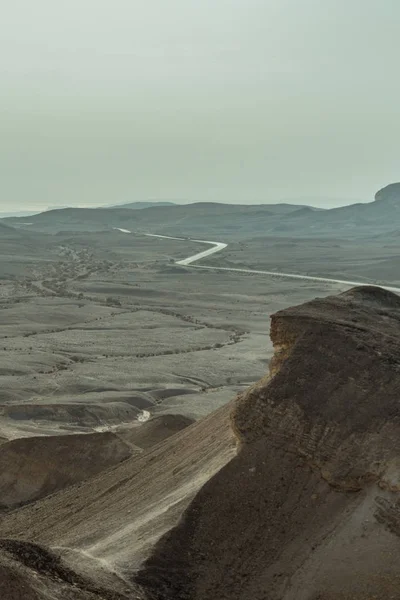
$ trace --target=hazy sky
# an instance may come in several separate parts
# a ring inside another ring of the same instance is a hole
[[[2,7],[0,23],[1,136],[0,141],[0,210],[61,205],[90,205],[150,199],[180,199],[186,201],[265,202],[291,198],[336,198],[370,200],[378,187],[400,179],[400,82],[398,61],[400,54],[400,2],[396,0],[11,0]]]

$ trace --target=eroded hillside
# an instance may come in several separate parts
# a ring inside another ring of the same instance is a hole
[[[241,441],[239,453],[200,490],[178,526],[163,538],[137,578],[154,599],[224,600],[292,600],[390,598],[400,598],[398,556],[400,523],[399,490],[400,298],[377,288],[358,288],[339,296],[313,301],[302,306],[277,313],[272,319],[271,335],[277,352],[271,364],[271,374],[238,399],[232,417],[234,428]]]
[[[21,598],[122,598],[156,600],[351,600],[400,598],[398,559],[400,523],[399,494],[400,408],[400,297],[378,288],[361,287],[337,296],[320,299],[274,314],[270,333],[276,351],[267,375],[234,402],[193,424],[179,418],[173,422],[155,422],[143,430],[157,443],[146,449],[146,440],[136,437],[124,440],[141,446],[144,450],[88,480],[4,515],[0,526],[0,566],[4,571],[3,589],[26,589]],[[165,430],[175,434],[163,440]]]

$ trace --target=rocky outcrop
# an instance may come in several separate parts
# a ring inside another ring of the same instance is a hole
[[[391,205],[400,207],[400,183],[394,183],[388,185],[377,192],[375,196],[375,201],[382,203],[386,203]]]
[[[378,288],[362,287],[335,297],[315,300],[302,306],[280,312],[272,317],[271,335],[276,351],[269,375],[236,401],[231,421],[241,446],[238,454],[201,488],[178,525],[162,538],[136,578],[153,600],[350,600],[398,598],[400,594],[398,559],[400,518],[400,297]]]

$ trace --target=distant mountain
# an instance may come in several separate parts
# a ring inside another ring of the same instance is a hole
[[[144,201],[142,202],[134,202],[110,206],[109,208],[120,208],[137,209],[141,209],[162,206],[175,206],[176,203],[168,201]]]
[[[400,183],[393,183],[383,188],[376,193],[375,197],[375,201],[381,206],[390,206],[400,211]]]
[[[0,246],[3,251],[7,246],[8,249],[7,253],[11,253],[15,251],[19,254],[29,248],[29,252],[26,256],[39,249],[41,250],[49,246],[53,240],[53,237],[48,235],[43,232],[36,230],[32,230],[29,226],[26,230],[19,226],[14,227],[7,225],[0,221],[0,242],[5,245]],[[14,248],[14,251],[9,249]]]
[[[30,230],[54,233],[61,231],[98,231],[115,228],[122,228],[138,233],[158,233],[166,235],[228,240],[249,238],[261,235],[299,237],[334,237],[375,236],[393,232],[400,224],[400,184],[393,184],[377,192],[375,201],[368,203],[361,203],[325,210],[319,210],[312,207],[282,203],[276,204],[242,205],[205,202],[182,205],[169,204],[160,206],[143,207],[140,211],[125,207],[101,208],[92,209],[84,208],[72,208],[48,211],[30,217]],[[3,221],[16,227],[24,227],[25,218],[10,218]]]
[[[3,244],[0,250],[4,250],[7,246],[8,250],[7,253],[11,253],[15,251],[18,254],[25,252],[28,247],[30,252],[25,254],[27,256],[31,255],[30,253],[38,250],[42,250],[51,246],[54,240],[53,236],[49,235],[44,232],[30,228],[24,229],[18,225],[15,227],[7,225],[0,221],[0,242]],[[9,249],[14,248],[14,250]]]
[[[36,214],[41,211],[35,211],[31,210],[33,211],[16,211],[0,212],[0,219],[10,217],[25,217],[30,216],[34,214]]]
[[[1,222],[0,223],[0,236],[4,237],[5,236],[19,236],[22,234],[15,228],[7,225]]]
[[[53,241],[53,236],[48,236],[42,232],[26,230],[18,227],[15,228],[7,226],[0,221],[0,281],[13,279],[22,275],[30,273],[30,266],[32,262],[41,261],[48,265],[50,260],[54,258],[54,252],[53,248],[57,245]],[[57,249],[55,253],[57,256]]]
[[[369,203],[359,203],[323,211],[306,216],[301,226],[308,229],[317,227],[323,233],[329,234],[330,231],[340,229],[343,234],[346,230],[349,234],[366,233],[381,233],[393,231],[394,226],[400,223],[400,183],[390,185],[378,191],[373,202]]]
[[[304,197],[291,197],[282,199],[282,201],[290,204],[294,204],[310,206],[318,206],[317,210],[328,210],[331,208],[335,208],[347,205],[358,203],[362,203],[364,201],[362,199],[354,198],[332,197],[320,196],[308,196]],[[325,208],[321,208],[322,205]]]
[[[288,214],[288,218],[295,218],[299,217],[308,216],[316,211],[322,210],[324,209],[318,209],[313,207],[305,206],[301,207],[297,210],[292,211]]]
[[[278,222],[281,218],[291,212],[299,210],[299,205],[234,205],[215,203],[196,203],[187,205],[160,206],[135,210],[127,208],[73,208],[48,211],[30,217],[29,231],[33,230],[54,233],[61,231],[97,231],[118,227],[141,233],[148,232],[190,236],[223,235],[244,237],[256,234],[263,230],[268,223]],[[18,227],[24,227],[24,219],[11,218],[4,220],[9,224]]]

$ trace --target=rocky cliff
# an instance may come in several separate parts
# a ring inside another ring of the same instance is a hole
[[[348,600],[400,598],[399,550],[400,514],[400,297],[377,288],[361,287],[339,296],[313,301],[302,306],[280,312],[272,317],[271,335],[276,351],[269,375],[238,399],[232,415],[232,423],[240,442],[239,453],[203,486],[190,505],[178,526],[163,537],[137,577],[150,598],[182,600]]]

